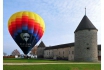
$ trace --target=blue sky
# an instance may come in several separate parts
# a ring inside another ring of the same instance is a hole
[[[45,22],[46,28],[45,32],[42,38],[38,43],[39,44],[41,40],[45,43],[46,46],[50,46],[55,45],[69,43],[74,42],[74,32],[80,22],[85,14],[85,6],[86,8],[86,14],[88,17],[98,30],[98,44],[101,44],[101,9],[100,0],[27,0],[29,1],[23,0],[3,0],[3,51],[7,53],[9,56],[14,49],[18,49],[22,55],[23,53],[19,47],[17,45],[12,38],[9,33],[7,23],[8,25],[8,21],[11,15],[19,11],[30,11],[34,12],[38,14],[42,17]]]

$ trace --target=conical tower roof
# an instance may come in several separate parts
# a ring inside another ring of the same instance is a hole
[[[85,16],[83,18],[75,31],[76,32],[80,30],[86,30],[84,29],[92,30],[90,29],[98,30],[96,28],[88,18],[85,14]]]
[[[45,44],[43,42],[42,40],[38,47],[45,47]]]

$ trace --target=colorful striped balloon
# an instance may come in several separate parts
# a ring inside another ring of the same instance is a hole
[[[18,12],[16,13],[11,16],[8,22],[8,29],[11,35],[17,44],[21,49],[24,53],[24,54],[28,54],[28,53],[35,45],[41,38],[45,30],[45,25],[43,19],[37,14],[32,12],[26,11],[20,11],[22,12]]]

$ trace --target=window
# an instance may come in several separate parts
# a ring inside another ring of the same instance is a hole
[[[87,47],[87,51],[88,50],[91,48]]]

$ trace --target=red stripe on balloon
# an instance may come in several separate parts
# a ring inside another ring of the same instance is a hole
[[[12,25],[10,25],[9,28],[9,32],[11,35],[12,36],[13,36],[13,32]]]
[[[34,33],[38,32],[39,28],[39,23],[35,22],[34,27]]]
[[[28,24],[28,16],[22,16],[22,25],[27,26]]]
[[[15,23],[16,21],[17,30],[20,29],[22,29],[22,19],[20,18],[16,18],[16,19]]]
[[[39,28],[38,34],[39,40],[41,38],[43,34],[42,27],[40,25]]]
[[[16,30],[16,25],[15,21],[12,21],[11,24],[12,24],[13,34]]]
[[[28,29],[31,30],[32,29],[33,31],[34,27],[34,23],[35,23],[33,19],[29,19],[28,24]]]

